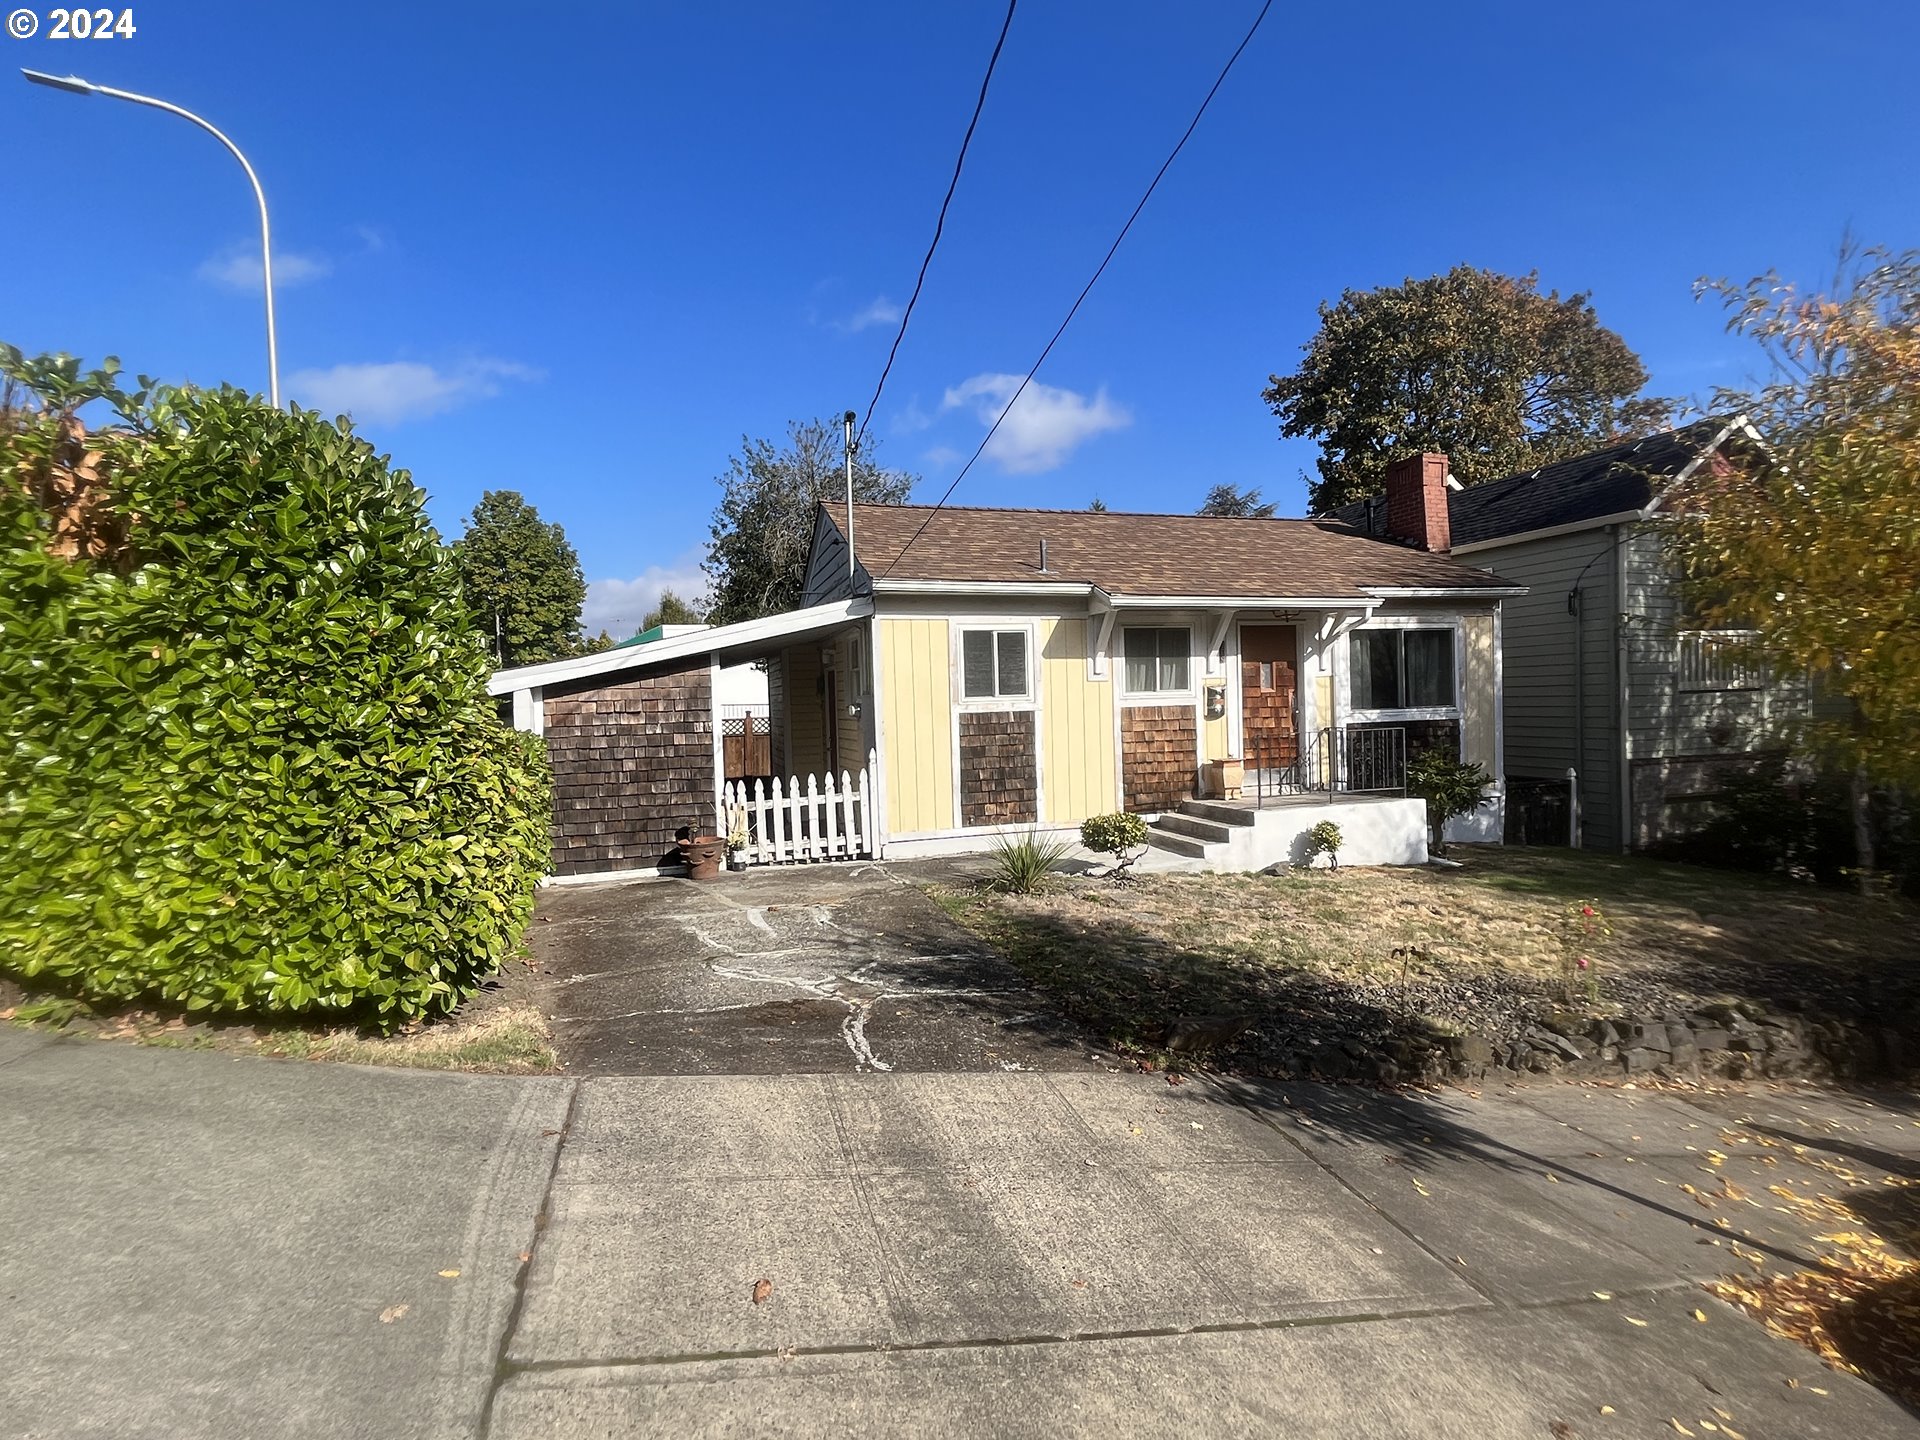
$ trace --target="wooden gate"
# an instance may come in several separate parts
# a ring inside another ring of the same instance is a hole
[[[755,705],[731,705],[723,707],[721,720],[723,753],[723,774],[726,779],[746,779],[772,775],[770,717],[766,707]]]

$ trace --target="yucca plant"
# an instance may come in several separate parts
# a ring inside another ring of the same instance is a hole
[[[996,841],[991,851],[995,866],[992,887],[1011,894],[1032,894],[1042,889],[1048,876],[1073,849],[1070,841],[1042,837],[1034,830],[1019,837],[1003,837]]]

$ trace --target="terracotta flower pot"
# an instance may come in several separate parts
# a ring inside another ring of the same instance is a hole
[[[697,881],[711,881],[719,878],[726,853],[725,840],[718,836],[696,836],[681,843],[681,851],[690,869],[690,878]]]

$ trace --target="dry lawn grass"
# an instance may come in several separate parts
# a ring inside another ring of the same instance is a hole
[[[495,1006],[470,1017],[454,1016],[419,1029],[387,1036],[370,1035],[357,1030],[296,1026],[272,1027],[209,1023],[133,1010],[95,1017],[81,1015],[57,1027],[71,1035],[175,1049],[207,1050],[339,1063],[499,1074],[547,1074],[560,1068],[545,1016],[532,1004],[517,1002]],[[16,1019],[13,1008],[0,1012],[0,1018]]]
[[[1120,1041],[1152,1046],[1170,1019],[1208,1013],[1243,1014],[1267,1039],[1305,1045],[1345,1036],[1376,1042],[1402,1035],[1518,1029],[1527,1010],[1563,999],[1563,927],[1569,908],[1595,900],[1615,933],[1592,954],[1597,1003],[1577,1002],[1601,1013],[1679,1008],[1720,997],[1849,1017],[1868,1017],[1914,1000],[1920,912],[1909,904],[1664,862],[1555,850],[1489,847],[1458,851],[1461,869],[1374,869],[1267,876],[1161,875],[1124,888],[1095,880],[1065,880],[1039,896],[948,895],[948,910],[1000,948],[1076,1016]]]

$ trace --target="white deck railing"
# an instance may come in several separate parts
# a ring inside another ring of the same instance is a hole
[[[728,817],[744,814],[749,839],[743,853],[749,865],[802,863],[867,858],[873,854],[874,828],[871,801],[875,756],[870,752],[867,765],[855,775],[797,776],[782,779],[727,782],[722,793]]]

